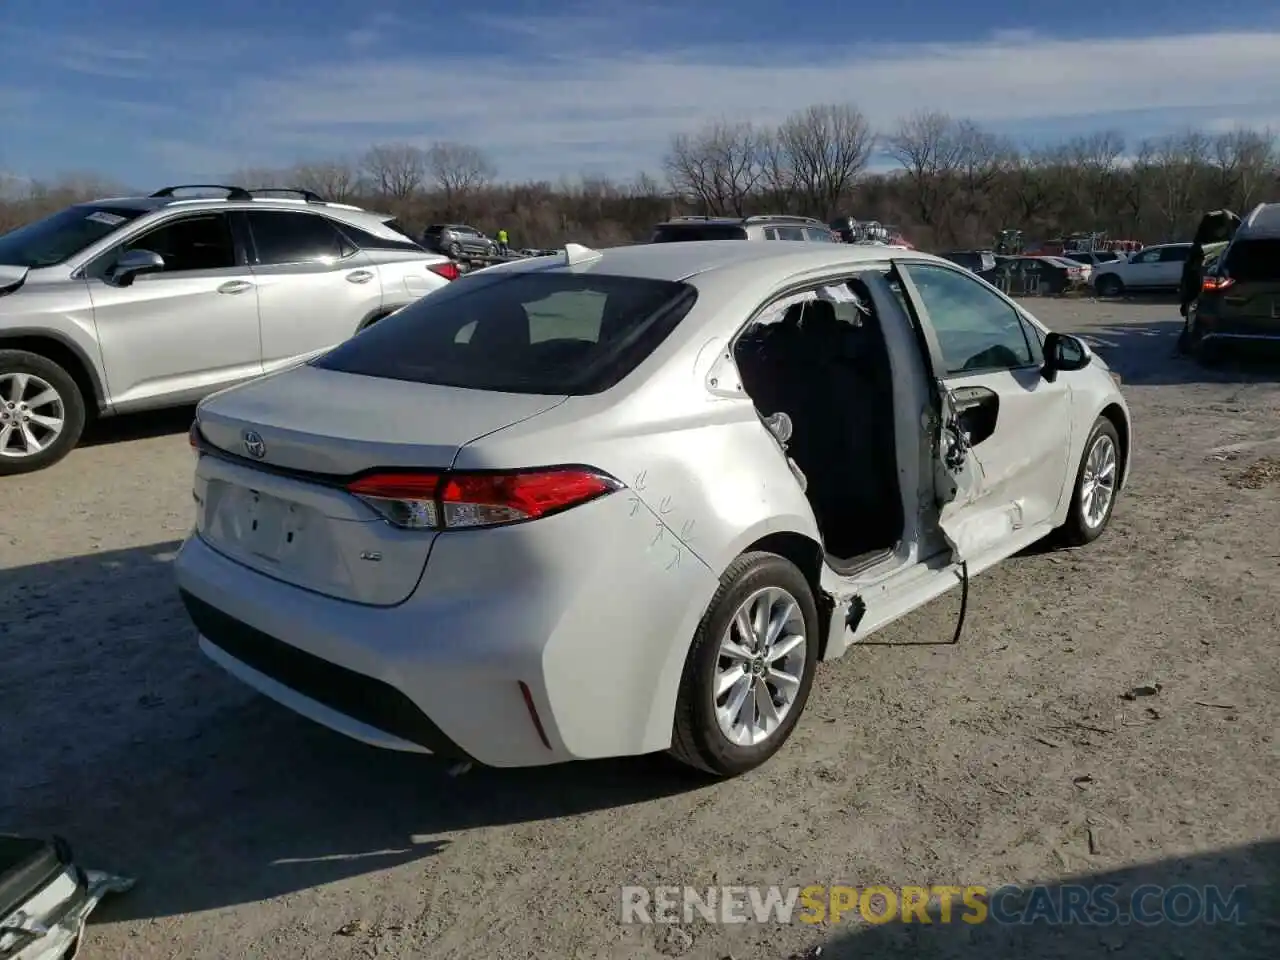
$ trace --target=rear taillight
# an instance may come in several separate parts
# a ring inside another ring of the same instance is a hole
[[[461,272],[458,266],[452,262],[446,262],[442,263],[428,265],[428,270],[449,281],[457,280],[461,276]]]
[[[204,439],[200,429],[198,421],[193,420],[188,433],[189,444],[193,450],[198,450],[204,445]]]
[[[1233,285],[1235,281],[1229,277],[1225,277],[1206,276],[1202,282],[1202,292],[1209,292],[1221,291],[1227,289]]]
[[[452,472],[448,473],[376,472],[353,481],[346,488],[392,524],[407,529],[452,529],[489,527],[531,520],[559,512],[620,489],[622,484],[614,478],[586,468],[561,468],[510,472]]]

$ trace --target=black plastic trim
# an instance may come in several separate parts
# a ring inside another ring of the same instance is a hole
[[[180,590],[181,599],[201,636],[231,657],[296,692],[359,722],[401,739],[424,747],[436,756],[475,762],[468,754],[445,734],[403,693],[391,685],[340,666],[287,644],[220,611],[186,591]]]

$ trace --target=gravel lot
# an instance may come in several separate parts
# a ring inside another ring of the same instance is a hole
[[[699,785],[654,758],[530,772],[477,771],[453,780],[435,760],[376,752],[314,726],[259,698],[202,660],[167,568],[190,519],[188,412],[112,423],[55,469],[0,484],[0,829],[65,834],[86,864],[136,875],[139,885],[95,912],[83,958],[382,957],[783,958],[825,945],[823,957],[1091,957],[1119,949],[1127,956],[1280,957],[1275,890],[1256,892],[1250,927],[1134,928],[694,925],[678,929],[619,925],[620,884],[987,884],[1093,878],[1200,884],[1280,884],[1280,508],[1280,392],[1276,368],[1203,370],[1172,355],[1177,313],[1169,304],[1046,300],[1035,309],[1054,327],[1087,334],[1124,378],[1138,441],[1133,480],[1104,539],[1080,551],[1033,551],[974,581],[963,641],[947,647],[959,596],[939,601],[823,670],[793,743],[763,770],[728,784]],[[1160,684],[1159,695],[1127,701],[1120,694],[1140,683]]]

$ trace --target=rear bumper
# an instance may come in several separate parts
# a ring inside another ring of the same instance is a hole
[[[1263,315],[1220,315],[1215,308],[1218,304],[1211,302],[1196,305],[1195,324],[1201,339],[1206,342],[1214,342],[1226,347],[1234,343],[1243,346],[1250,343],[1280,345],[1280,318]]]
[[[718,581],[708,568],[688,556],[677,571],[670,568],[670,549],[655,550],[652,515],[633,516],[628,497],[615,495],[531,524],[438,538],[421,585],[408,600],[396,607],[374,607],[337,600],[271,579],[220,554],[196,535],[185,543],[175,563],[178,583],[206,655],[243,681],[302,715],[374,746],[468,759],[492,766],[532,766],[578,759],[641,754],[669,747],[675,693],[693,630]],[[538,716],[535,724],[522,683]]]

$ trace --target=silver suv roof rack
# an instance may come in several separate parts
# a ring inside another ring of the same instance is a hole
[[[291,195],[310,203],[317,203],[326,204],[330,202],[312,191],[300,188],[263,188],[246,191],[252,198],[265,197],[269,195]]]
[[[220,190],[226,192],[225,200],[238,201],[252,200],[252,194],[243,188],[218,184],[181,184],[166,187],[158,190],[149,196],[153,198],[175,198],[177,191],[202,190]]]
[[[763,214],[751,216],[744,218],[744,222],[753,223],[770,221],[775,222],[800,223],[808,225],[817,225],[827,229],[827,225],[814,218],[804,216]]]

